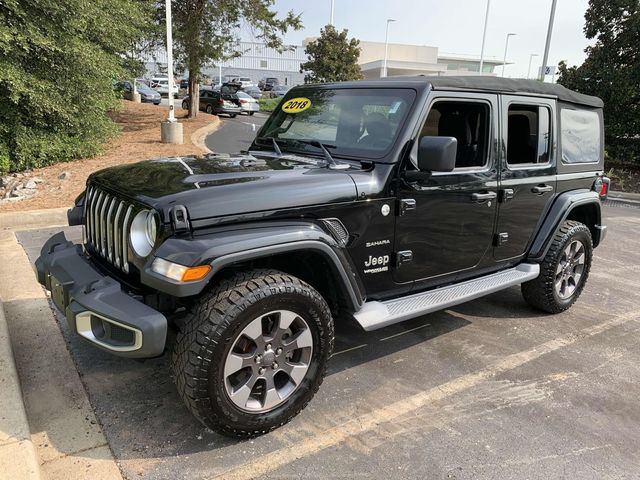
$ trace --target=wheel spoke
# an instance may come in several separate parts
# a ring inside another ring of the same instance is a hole
[[[262,318],[257,318],[250,323],[243,331],[242,334],[255,341],[256,342],[262,342],[263,337],[262,322]]]
[[[284,343],[284,348],[286,352],[290,352],[296,350],[300,348],[309,347],[313,345],[313,339],[310,330],[307,328],[298,333],[295,337]]]
[[[275,386],[273,375],[272,373],[268,373],[266,377],[266,384],[264,400],[263,404],[263,408],[268,409],[272,408],[280,403],[282,399],[280,397]]]
[[[282,370],[286,372],[289,376],[295,385],[299,385],[304,378],[307,372],[308,368],[308,364],[297,364],[288,362],[284,362],[286,363],[282,366]]]
[[[247,402],[255,384],[256,378],[252,376],[249,381],[231,393],[230,397],[232,401],[243,408],[247,407]]]
[[[293,312],[289,311],[281,311],[279,318],[279,328],[282,330],[288,330],[291,325],[299,316]]]
[[[226,362],[225,361],[224,374],[225,378],[237,372],[242,369],[254,364],[253,357],[252,355],[241,355],[231,352],[228,356]]]

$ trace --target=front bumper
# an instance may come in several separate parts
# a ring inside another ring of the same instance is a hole
[[[83,253],[81,247],[67,240],[62,231],[49,239],[42,248],[40,256],[36,261],[37,280],[50,291],[54,303],[64,314],[72,331],[96,346],[115,355],[136,358],[146,358],[155,357],[162,354],[165,347],[167,331],[167,320],[164,315],[132,297],[123,291],[119,282],[102,274],[92,266]]]

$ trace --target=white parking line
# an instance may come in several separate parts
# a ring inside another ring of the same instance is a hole
[[[366,414],[302,440],[297,444],[268,453],[220,474],[213,478],[224,478],[225,480],[257,478],[293,462],[349,440],[351,437],[380,428],[380,424],[388,424],[407,414],[417,411],[428,405],[472,388],[498,375],[512,370],[548,354],[573,344],[577,341],[591,337],[628,322],[640,319],[640,310],[636,309],[598,324],[556,338],[521,352],[509,355],[476,372],[467,374],[440,385],[395,402]]]

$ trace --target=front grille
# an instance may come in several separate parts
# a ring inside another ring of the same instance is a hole
[[[133,218],[134,205],[94,186],[90,185],[87,190],[85,204],[85,227],[86,243],[93,253],[97,254],[126,273],[129,273],[128,248],[128,238],[130,225]]]

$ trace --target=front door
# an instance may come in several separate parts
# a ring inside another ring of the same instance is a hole
[[[399,252],[394,273],[394,281],[401,283],[413,281],[437,282],[460,277],[493,261],[491,255],[497,207],[497,170],[496,151],[498,126],[497,119],[498,106],[497,95],[444,92],[434,94],[431,98],[427,116],[417,140],[423,136],[447,136],[457,138],[456,168],[451,172],[441,173],[435,172],[427,179],[412,183],[401,178],[398,192],[399,208],[396,226],[395,251]],[[417,152],[413,151],[414,159],[407,168],[414,168]]]
[[[501,159],[500,174],[500,201],[498,215],[497,237],[499,241],[495,247],[494,256],[497,261],[513,259],[517,259],[525,254],[539,223],[550,206],[556,189],[554,149],[555,139],[554,131],[555,101],[539,98],[530,98],[504,95],[501,99],[503,126],[502,142],[506,147],[506,156]]]

